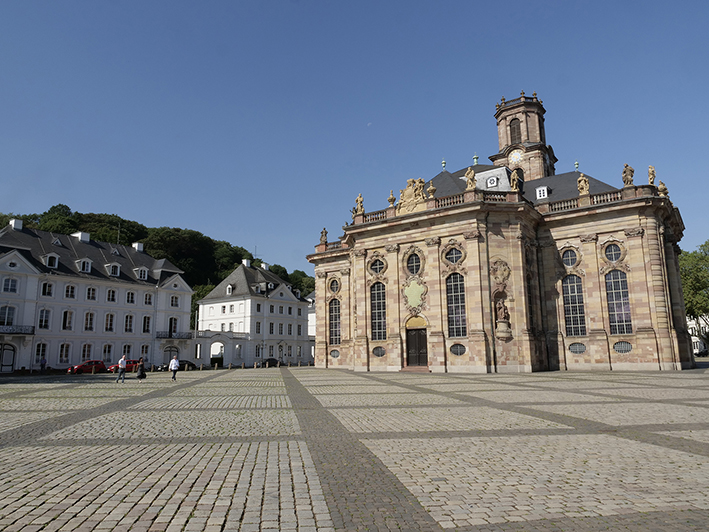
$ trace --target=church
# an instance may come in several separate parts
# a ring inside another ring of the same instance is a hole
[[[667,188],[650,165],[644,184],[627,163],[610,184],[576,171],[556,175],[554,150],[546,141],[544,122],[545,108],[535,92],[530,98],[522,92],[520,97],[495,104],[499,152],[489,157],[491,165],[478,164],[450,173],[445,169],[430,180],[409,179],[396,199],[392,191],[386,208],[367,213],[361,193],[352,212],[352,221],[336,241],[328,241],[326,229],[309,260],[314,266],[316,279],[316,326],[315,366],[362,371],[402,371],[486,373],[578,370],[679,370],[694,367],[691,339],[687,330],[678,263],[679,243],[684,227],[679,211],[671,203]]]

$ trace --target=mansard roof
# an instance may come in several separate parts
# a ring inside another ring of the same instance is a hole
[[[74,236],[26,228],[14,229],[9,225],[0,230],[0,256],[15,250],[22,254],[40,273],[63,275],[87,279],[106,280],[153,285],[160,284],[175,275],[185,273],[166,259],[156,260],[145,252],[137,251],[134,247],[79,238]],[[58,264],[56,268],[47,267],[43,258],[50,254],[58,256]],[[109,264],[118,264],[120,268],[120,275],[112,277],[104,266]],[[92,265],[90,272],[82,272],[76,263],[87,259]],[[147,279],[140,280],[135,270],[147,267],[148,273]]]
[[[254,266],[241,264],[233,271],[218,285],[200,301],[230,299],[242,297],[258,297],[267,298],[277,291],[287,288],[290,293],[290,284],[285,281],[269,270]],[[231,286],[231,293],[227,294],[227,287]],[[258,286],[259,292],[255,291]],[[292,297],[296,297],[294,293]],[[296,298],[302,300],[302,298]]]

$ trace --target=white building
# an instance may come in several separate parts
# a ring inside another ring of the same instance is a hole
[[[209,364],[212,358],[222,359],[222,364],[251,367],[278,363],[296,365],[312,364],[311,348],[314,343],[308,334],[308,303],[299,292],[268,269],[268,264],[261,268],[252,266],[250,260],[244,260],[242,265],[238,267],[199,303],[195,344],[195,358]]]
[[[166,361],[173,355],[188,352],[191,341],[190,325],[191,289],[181,277],[183,272],[166,260],[157,260],[144,253],[142,244],[136,243],[131,247],[90,240],[88,233],[79,232],[71,236],[24,228],[21,220],[12,220],[8,226],[0,230],[0,372],[10,372],[20,369],[38,369],[43,356],[49,367],[62,369],[86,360],[101,359],[107,364],[116,362],[124,353],[129,358],[144,357],[149,363],[158,364]]]
[[[687,321],[687,327],[688,331],[691,336],[693,352],[695,356],[706,356],[707,348],[709,348],[701,339],[700,334],[709,331],[709,316],[701,316],[696,320],[688,318]]]

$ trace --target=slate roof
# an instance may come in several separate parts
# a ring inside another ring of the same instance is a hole
[[[0,257],[16,250],[41,273],[72,276],[89,280],[105,280],[152,285],[161,284],[175,275],[184,273],[167,259],[156,260],[146,253],[137,251],[131,246],[119,245],[91,240],[84,242],[74,236],[24,228],[16,231],[9,225],[0,230]],[[51,268],[45,265],[44,257],[50,253],[58,255],[58,268]],[[76,262],[85,259],[92,261],[91,272],[80,272]],[[111,276],[104,265],[113,264],[120,264],[120,276]],[[142,267],[148,268],[148,279],[139,280],[134,269]]]
[[[267,298],[274,292],[287,288],[290,292],[290,284],[285,281],[269,270],[253,266],[246,266],[242,263],[233,271],[218,285],[198,303],[210,300],[217,300],[232,299],[236,297],[250,297],[254,296],[258,297]],[[232,287],[231,295],[227,295],[227,288],[230,284]],[[259,287],[260,291],[256,293],[255,286]],[[270,282],[274,288],[268,288]],[[305,301],[302,297],[298,300]]]
[[[570,199],[579,197],[577,182],[580,172],[573,171],[525,182],[522,187],[523,197],[528,201],[533,204]],[[467,172],[467,167],[452,173],[445,170],[424,184],[426,190],[432,182],[436,188],[435,197],[440,198],[461,193],[466,189],[465,173]],[[619,189],[585,174],[589,181],[590,194],[618,191]],[[477,178],[488,171],[503,168],[498,166],[481,164],[473,166]],[[541,186],[548,186],[548,197],[540,200],[536,199],[536,189]],[[478,188],[483,188],[479,183]],[[509,185],[505,189],[509,190]]]

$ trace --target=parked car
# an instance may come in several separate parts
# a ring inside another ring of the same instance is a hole
[[[184,371],[186,368],[190,370],[196,370],[197,366],[193,362],[184,360],[179,360],[179,371]],[[165,363],[156,366],[156,371],[169,371],[169,363]]]
[[[706,349],[699,350],[696,354],[695,356],[700,357],[705,357],[709,356],[709,351],[705,348]]]
[[[103,361],[99,360],[89,360],[77,365],[72,366],[68,368],[67,373],[71,374],[94,373],[106,372],[107,370]]]
[[[133,371],[137,365],[138,365],[139,361],[134,359],[126,359],[126,371],[129,372]],[[110,366],[109,365],[108,370],[109,372],[116,373],[118,372],[118,364],[114,364]]]

